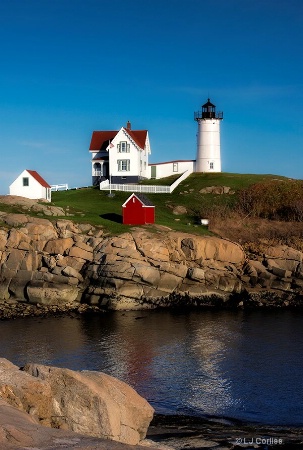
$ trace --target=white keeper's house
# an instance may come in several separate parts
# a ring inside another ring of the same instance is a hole
[[[194,120],[198,123],[196,159],[184,160],[175,160],[149,164],[148,159],[151,152],[148,130],[132,130],[130,122],[124,127],[117,131],[93,131],[89,150],[91,154],[92,172],[92,184],[96,185],[105,179],[114,184],[121,184],[136,183],[143,179],[157,179],[167,177],[171,175],[196,172],[206,173],[211,172],[221,172],[220,135],[220,123],[223,118],[223,112],[217,112],[215,105],[208,100],[194,116]]]
[[[92,170],[92,182],[94,186],[103,180],[108,179],[113,183],[121,184],[128,183],[136,183],[142,179],[149,178],[149,174],[148,157],[151,152],[148,133],[148,130],[132,130],[130,122],[128,122],[126,128],[124,127],[117,131],[93,131],[89,150],[91,154]]]

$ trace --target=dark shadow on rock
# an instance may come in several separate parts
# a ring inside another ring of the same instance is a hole
[[[122,224],[122,215],[121,215],[114,213],[108,213],[100,215],[100,217],[106,220],[107,220],[118,223]]]

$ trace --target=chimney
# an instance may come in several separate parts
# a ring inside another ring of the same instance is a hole
[[[129,120],[127,123],[127,130],[131,130],[131,124]]]

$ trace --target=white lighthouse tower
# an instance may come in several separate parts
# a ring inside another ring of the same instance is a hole
[[[223,118],[223,112],[216,113],[216,106],[210,102],[209,98],[206,104],[204,104],[201,111],[195,112],[194,118],[198,123],[197,146],[196,162],[195,171],[198,172],[221,172],[220,138],[220,122]]]

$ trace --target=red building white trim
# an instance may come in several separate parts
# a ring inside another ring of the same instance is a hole
[[[142,194],[136,193],[138,194],[133,193],[125,202],[122,206],[123,224],[131,225],[135,225],[152,224],[155,222],[155,206],[151,203],[149,199]]]

